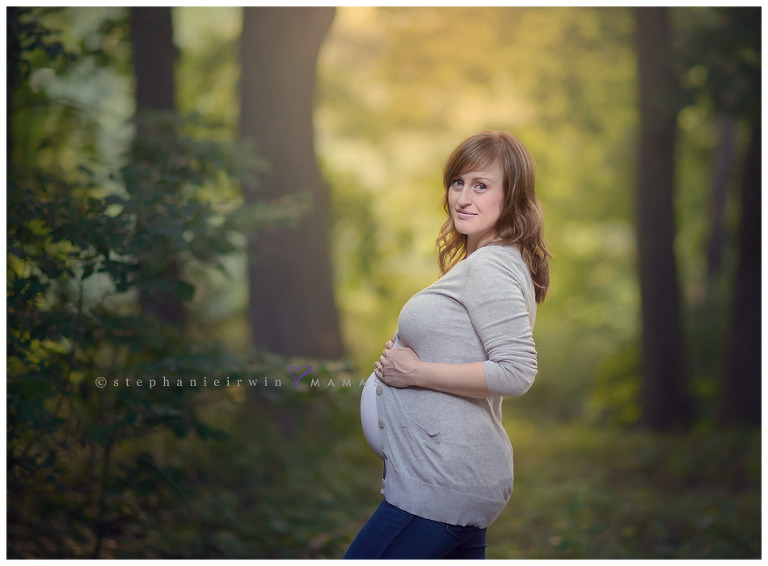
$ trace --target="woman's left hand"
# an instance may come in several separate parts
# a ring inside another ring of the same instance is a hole
[[[417,385],[416,380],[416,373],[420,360],[416,353],[411,349],[406,347],[394,348],[393,340],[386,343],[386,347],[381,356],[378,362],[375,363],[375,368],[374,372],[378,378],[388,385],[398,388],[404,388]]]

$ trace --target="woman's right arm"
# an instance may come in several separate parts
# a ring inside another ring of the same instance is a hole
[[[519,267],[507,265],[497,254],[485,254],[474,261],[467,273],[465,292],[465,305],[471,321],[488,354],[488,360],[483,362],[486,385],[491,395],[510,396],[521,396],[529,390],[538,371],[537,356],[527,304],[521,281],[525,279],[526,273],[518,273]]]

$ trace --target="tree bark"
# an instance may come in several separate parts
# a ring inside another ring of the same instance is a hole
[[[643,378],[641,390],[642,421],[649,429],[664,430],[689,424],[691,417],[691,406],[687,391],[680,316],[680,296],[673,245],[674,235],[673,192],[674,181],[677,100],[677,88],[669,62],[667,9],[663,8],[636,8],[638,61],[640,92],[640,135],[637,186],[637,215],[638,255],[642,310],[642,368]]]
[[[18,19],[19,11],[18,7],[7,7],[6,68],[6,119],[7,123],[6,132],[6,145],[7,167],[11,167],[13,162],[13,142],[14,142],[12,129],[13,125],[12,114],[13,116],[13,97],[19,72],[18,61],[19,54],[21,47],[19,43],[18,30],[19,24]]]
[[[131,30],[136,90],[136,115],[138,119],[143,111],[161,110],[175,111],[175,65],[177,51],[173,43],[172,11],[170,7],[132,7],[131,12]],[[187,317],[183,301],[170,290],[155,289],[141,292],[141,301],[143,312],[149,313],[162,321],[183,328]],[[181,267],[178,258],[169,257],[162,277],[170,281],[178,279]],[[136,140],[133,145],[133,157],[142,158],[141,143],[142,136],[149,135],[139,118],[137,121]],[[151,159],[157,157],[152,155],[143,157]]]
[[[313,110],[318,53],[335,15],[335,8],[245,8],[241,48],[241,135],[255,142],[256,150],[269,164],[269,170],[243,189],[245,202],[251,203],[261,198],[270,200],[299,192],[310,192],[313,208],[301,221],[298,229],[278,228],[260,230],[249,238],[249,281],[250,295],[249,318],[254,345],[285,355],[301,355],[331,359],[340,357],[343,353],[338,317],[333,292],[328,236],[328,208],[326,190],[317,165],[314,144]]]
[[[132,7],[131,12],[131,29],[136,86],[136,95],[137,111],[148,109],[175,110],[175,90],[174,71],[176,56],[176,51],[173,41],[172,13],[170,7]]]
[[[720,116],[717,121],[718,140],[713,167],[711,196],[710,201],[710,233],[707,248],[707,265],[705,283],[705,297],[709,297],[722,264],[722,253],[725,237],[724,216],[726,191],[731,172],[734,156],[735,119],[728,116]]]
[[[758,119],[752,124],[752,136],[742,179],[742,213],[739,242],[739,256],[734,291],[730,329],[727,335],[726,362],[721,389],[718,416],[721,423],[760,426],[761,421],[761,127]]]

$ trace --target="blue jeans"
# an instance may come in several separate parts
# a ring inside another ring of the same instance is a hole
[[[479,559],[485,559],[485,538],[487,529],[473,526],[458,526],[431,520],[413,515],[383,500],[349,546],[343,558],[348,559]]]

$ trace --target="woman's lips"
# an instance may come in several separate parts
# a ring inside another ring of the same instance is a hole
[[[460,219],[468,219],[472,218],[477,215],[476,213],[472,213],[461,211],[456,211],[457,217]]]

